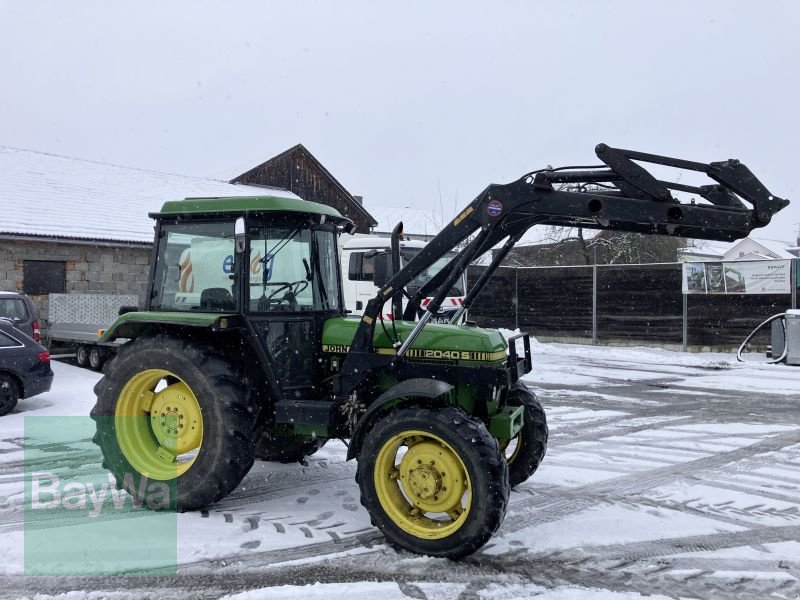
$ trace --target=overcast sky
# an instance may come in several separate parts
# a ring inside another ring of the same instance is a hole
[[[760,236],[793,241],[800,218],[800,186],[797,182],[800,123],[800,3],[795,1],[645,2],[328,2],[37,2],[0,0],[0,144],[176,173],[229,178],[301,141],[353,193],[365,196],[365,205],[437,207],[441,196],[447,217],[492,182],[505,183],[538,166],[593,162],[597,142],[703,161],[740,157],[775,194],[795,200]]]

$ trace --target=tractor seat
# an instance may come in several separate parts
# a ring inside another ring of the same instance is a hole
[[[225,288],[209,288],[201,291],[200,302],[200,309],[215,310],[235,311],[235,304],[230,291]]]

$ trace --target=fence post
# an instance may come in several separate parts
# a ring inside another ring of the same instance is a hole
[[[797,275],[798,263],[798,259],[791,259],[791,271],[790,275],[791,295],[791,308],[796,310],[797,306],[797,288],[798,284]]]
[[[592,297],[592,345],[597,345],[598,341],[597,328],[597,272],[596,255],[593,264],[593,269],[592,274],[593,278]]]
[[[683,293],[682,296],[682,348],[685,353],[688,349],[688,294]]]
[[[514,267],[515,277],[514,303],[515,309],[515,329],[519,331],[519,304],[518,281],[518,273],[519,267]]]

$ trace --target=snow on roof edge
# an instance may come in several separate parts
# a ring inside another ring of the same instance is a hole
[[[0,235],[45,239],[144,244],[153,241],[153,222],[147,214],[159,210],[165,202],[191,197],[270,196],[298,198],[295,194],[279,188],[234,184],[220,180],[137,168],[0,145],[0,202],[14,208],[0,212]]]

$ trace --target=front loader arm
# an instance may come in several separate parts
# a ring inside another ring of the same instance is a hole
[[[767,225],[774,214],[790,203],[774,195],[739,161],[733,160],[706,164],[615,148],[599,143],[595,151],[604,165],[592,167],[568,167],[532,172],[509,184],[489,186],[449,223],[369,301],[339,376],[339,393],[350,393],[368,374],[368,369],[399,361],[429,318],[437,312],[449,289],[474,260],[507,238],[507,243],[489,267],[490,274],[496,269],[503,257],[528,229],[539,224],[635,232],[643,234],[730,241],[745,237],[754,229]],[[411,281],[447,253],[463,244],[462,250],[410,300],[409,306],[418,305],[421,299],[435,292],[417,326],[402,343],[395,358],[373,353],[374,329],[385,302],[404,290]],[[641,162],[702,172],[717,183],[699,187],[659,180],[641,166]],[[696,195],[705,202],[681,202],[673,196],[672,190]],[[594,184],[590,192],[559,189],[564,184]],[[482,277],[475,289],[468,291],[465,306],[475,297],[490,277]]]

